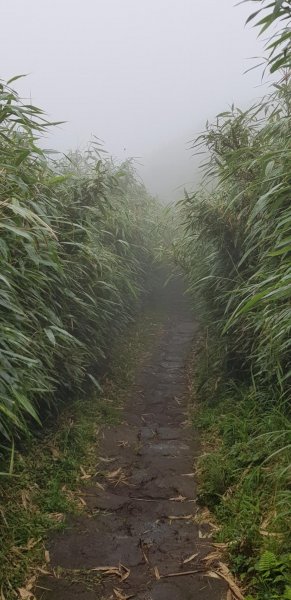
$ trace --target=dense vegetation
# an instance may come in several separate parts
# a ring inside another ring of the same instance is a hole
[[[155,217],[158,207],[137,178],[130,162],[117,166],[108,158],[100,158],[99,145],[93,143],[84,154],[76,152],[57,160],[55,155],[42,150],[44,135],[48,125],[42,111],[33,106],[23,104],[15,91],[10,88],[11,83],[0,85],[0,208],[1,212],[0,335],[1,360],[0,375],[0,442],[2,450],[12,449],[10,471],[13,467],[13,449],[18,438],[40,426],[42,420],[58,408],[61,401],[71,399],[87,380],[97,385],[96,375],[104,363],[115,335],[130,318],[142,288],[145,271],[150,267]]]
[[[249,599],[264,600],[291,598],[291,508],[290,469],[291,447],[290,406],[291,379],[290,360],[291,305],[290,265],[291,237],[291,88],[290,71],[291,61],[290,2],[279,1],[267,3],[257,0],[258,10],[249,17],[264,31],[274,24],[276,33],[268,44],[269,56],[268,65],[278,80],[268,97],[245,112],[235,108],[219,115],[193,145],[206,153],[204,182],[200,190],[184,199],[180,204],[185,231],[176,248],[178,260],[187,273],[190,290],[207,326],[198,372],[197,393],[201,405],[194,419],[206,432],[206,451],[200,462],[200,496],[214,511],[221,526],[219,539],[226,543],[233,570],[240,575],[250,591]]]
[[[252,0],[257,9],[248,20],[257,24],[262,33],[275,25],[275,33],[267,44],[268,58],[265,67],[278,77],[269,95],[245,112],[235,107],[219,115],[193,145],[206,153],[202,188],[180,201],[181,229],[175,248],[176,259],[187,275],[190,290],[205,326],[197,369],[195,424],[205,432],[205,452],[199,463],[200,499],[212,509],[220,526],[218,540],[225,543],[233,572],[240,577],[249,600],[291,600],[291,491],[290,482],[291,434],[290,420],[291,246],[291,59],[291,0]],[[2,478],[8,510],[2,524],[7,541],[2,557],[8,570],[11,547],[28,545],[30,538],[42,536],[49,526],[48,514],[64,513],[63,477],[71,486],[84,455],[84,431],[88,429],[88,420],[80,418],[85,407],[91,416],[91,402],[80,403],[87,382],[99,389],[98,378],[110,353],[112,341],[134,314],[156,246],[157,205],[138,180],[130,161],[117,166],[93,143],[85,153],[75,152],[61,158],[43,150],[45,131],[50,125],[39,108],[23,104],[10,84],[0,83],[0,266],[0,436],[1,464],[13,474],[15,445],[40,430],[41,424],[76,396],[78,445],[74,439],[68,455],[63,451],[69,437],[60,430],[58,443],[63,453],[57,487],[50,446],[35,472],[43,484],[31,484],[32,464],[28,475],[18,456],[13,503],[9,498],[7,478]],[[44,516],[32,506],[27,510],[23,487],[36,490],[39,505],[45,504]],[[28,568],[22,563],[13,585],[18,585]],[[164,227],[167,232],[174,227],[170,212]],[[98,410],[107,410],[105,399],[98,401]]]

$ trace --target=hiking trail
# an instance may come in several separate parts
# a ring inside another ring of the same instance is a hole
[[[38,600],[101,600],[133,598],[137,600],[221,600],[227,596],[224,581],[206,576],[205,566],[202,559],[212,550],[208,525],[196,523],[193,518],[197,511],[194,469],[195,458],[199,452],[199,443],[188,420],[186,362],[198,329],[178,282],[173,282],[152,297],[152,305],[165,313],[163,326],[146,360],[137,373],[134,386],[122,414],[120,425],[103,427],[96,460],[96,471],[100,471],[89,485],[83,489],[87,508],[86,514],[69,518],[69,526],[63,531],[54,533],[47,546],[55,576],[45,576],[41,578],[37,592]],[[90,585],[90,574],[100,575],[98,586]]]

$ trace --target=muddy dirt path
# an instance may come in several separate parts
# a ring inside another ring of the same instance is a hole
[[[165,310],[165,320],[162,332],[146,363],[137,374],[134,389],[126,407],[120,425],[104,428],[98,454],[103,459],[96,469],[104,471],[96,476],[95,484],[83,490],[89,513],[73,519],[68,529],[55,535],[48,546],[52,565],[56,576],[44,578],[37,598],[44,600],[101,600],[134,598],[140,600],[221,600],[227,594],[221,580],[206,577],[202,559],[210,550],[210,540],[202,537],[205,527],[194,522],[193,517],[196,513],[195,482],[193,475],[193,464],[199,448],[187,419],[187,397],[185,365],[197,328],[178,285],[173,284],[153,300],[157,307]],[[92,586],[91,574],[103,574],[97,587]],[[91,571],[97,567],[116,567],[105,575],[103,571]],[[189,562],[183,562],[195,555]]]

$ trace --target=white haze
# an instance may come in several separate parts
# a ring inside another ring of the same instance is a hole
[[[235,8],[231,0],[113,0],[10,0],[2,3],[0,48],[2,60],[1,79],[7,79],[17,74],[28,73],[28,77],[15,84],[20,93],[44,109],[51,120],[65,120],[66,124],[55,128],[49,137],[48,145],[62,151],[82,146],[94,135],[102,139],[107,150],[119,160],[129,157],[138,157],[138,168],[150,191],[166,201],[178,196],[184,185],[192,186],[197,178],[197,159],[193,158],[187,144],[203,127],[207,119],[211,119],[234,102],[244,107],[263,93],[260,87],[260,71],[256,70],[243,74],[255,62],[248,59],[263,54],[262,43],[258,41],[254,29],[243,25],[252,8],[252,2]]]

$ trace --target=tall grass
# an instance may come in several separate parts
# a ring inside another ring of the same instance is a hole
[[[289,394],[290,374],[288,366],[290,357],[290,319],[289,302],[291,290],[290,283],[290,237],[291,215],[289,206],[291,153],[290,139],[289,92],[285,84],[277,87],[276,93],[265,99],[261,106],[252,108],[246,112],[235,109],[218,117],[216,123],[209,126],[199,141],[206,145],[210,155],[208,171],[217,178],[218,182],[212,193],[205,191],[186,198],[182,203],[186,219],[186,237],[184,243],[184,261],[189,270],[191,287],[199,290],[199,294],[205,297],[209,308],[221,323],[222,331],[227,333],[233,352],[239,361],[240,367],[252,368],[253,374],[263,382],[277,386]],[[191,261],[197,262],[197,268],[191,269]]]
[[[291,371],[290,367],[291,297],[291,209],[291,86],[290,73],[291,41],[291,2],[254,0],[259,8],[248,20],[256,22],[262,33],[274,25],[274,34],[267,44],[268,56],[264,65],[279,77],[268,96],[245,112],[235,107],[219,115],[192,144],[196,149],[205,153],[203,185],[200,190],[180,201],[180,211],[185,228],[176,246],[176,258],[186,272],[191,292],[207,326],[204,355],[199,375],[199,397],[208,400],[208,408],[201,409],[200,423],[212,436],[221,438],[221,446],[201,461],[202,496],[216,512],[223,526],[221,536],[228,542],[233,566],[252,587],[255,599],[291,598],[290,556],[285,553],[290,547],[290,478],[291,438],[290,413]]]
[[[55,155],[48,154],[40,147],[39,138],[43,138],[49,125],[40,109],[23,103],[10,84],[0,84],[0,246],[1,263],[0,280],[0,441],[3,450],[35,425],[40,426],[42,417],[52,411],[63,398],[71,398],[88,377],[97,385],[96,371],[106,359],[112,339],[130,319],[142,288],[146,270],[150,268],[154,243],[154,232],[158,207],[137,177],[130,161],[116,167],[109,158],[100,158],[100,153],[94,144],[83,154],[76,152],[58,160]]]

